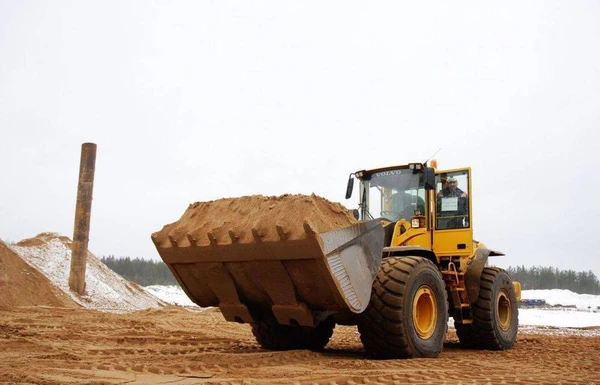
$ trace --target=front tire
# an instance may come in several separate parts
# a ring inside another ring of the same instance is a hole
[[[384,260],[374,283],[369,306],[361,316],[358,328],[365,349],[370,356],[383,359],[394,358],[435,357],[442,351],[447,329],[447,295],[441,273],[431,261],[421,257],[392,257]]]
[[[516,340],[518,329],[518,308],[512,280],[504,269],[487,267],[482,271],[479,295],[472,308],[473,324],[455,324],[459,340],[464,347],[494,350],[503,350],[512,348]]]

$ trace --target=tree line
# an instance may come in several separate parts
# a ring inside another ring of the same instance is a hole
[[[165,263],[161,261],[156,261],[139,258],[132,259],[129,257],[123,257],[117,258],[111,255],[107,257],[103,256],[100,260],[112,270],[127,280],[134,282],[142,286],[159,285],[178,285],[177,281]]]
[[[600,295],[600,282],[596,276],[591,270],[587,271],[561,270],[555,267],[533,266],[535,267],[516,266],[518,267],[508,267],[507,270],[513,279],[520,282],[523,290],[554,289],[566,289],[581,294],[589,294]]]
[[[581,294],[589,294],[600,295],[600,282],[592,271],[586,271],[560,270],[555,267],[536,266],[532,267],[519,266],[515,267],[509,266],[507,270],[513,279],[520,282],[523,290],[544,289],[566,289]],[[165,263],[161,261],[148,260],[140,258],[120,257],[109,256],[100,258],[103,263],[127,280],[135,282],[142,286],[159,285],[178,285],[177,281]]]

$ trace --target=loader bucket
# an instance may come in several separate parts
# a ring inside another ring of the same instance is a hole
[[[344,208],[313,195],[288,195],[277,197],[258,196],[228,199],[190,206],[180,221],[166,226],[151,236],[159,253],[191,300],[202,307],[218,306],[227,321],[251,323],[256,322],[256,315],[269,309],[280,324],[308,326],[315,326],[314,312],[350,310],[355,313],[364,312],[369,302],[372,284],[380,266],[384,234],[380,221],[357,222]]]

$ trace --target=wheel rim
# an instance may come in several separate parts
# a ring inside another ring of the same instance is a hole
[[[509,297],[507,292],[504,289],[499,292],[496,310],[499,328],[506,332],[510,327],[512,311],[511,309]]]
[[[429,286],[421,286],[415,295],[413,302],[413,322],[416,332],[421,339],[428,339],[434,334],[437,317],[437,310],[435,296],[433,292]]]

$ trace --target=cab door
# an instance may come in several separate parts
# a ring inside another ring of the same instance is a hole
[[[473,233],[471,185],[471,168],[463,168],[436,172],[436,186],[434,199],[433,250],[437,256],[470,256],[473,252]]]

